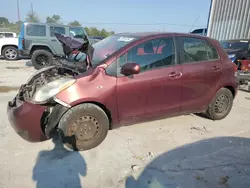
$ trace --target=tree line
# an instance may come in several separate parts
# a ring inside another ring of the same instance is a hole
[[[2,27],[3,28],[9,28],[9,31],[19,33],[21,24],[22,24],[22,21],[13,23],[8,20],[8,18],[4,17],[0,17],[0,31]],[[106,37],[111,35],[115,33],[114,32],[105,30],[104,28],[100,30],[95,27],[84,27],[89,36],[99,36]],[[29,12],[26,16],[25,21],[37,23],[41,23],[42,22],[37,13],[35,12]],[[48,16],[47,15],[45,23],[64,24],[60,15],[54,14],[56,15]],[[74,20],[64,25],[75,26],[82,26],[80,22],[76,20]]]

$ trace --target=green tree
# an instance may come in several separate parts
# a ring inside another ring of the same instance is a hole
[[[32,11],[28,12],[27,16],[26,17],[26,21],[30,22],[39,23],[40,21],[39,16],[34,12],[30,12]]]
[[[76,21],[73,21],[67,24],[70,26],[81,26],[81,25],[78,21],[74,20]]]
[[[6,27],[10,22],[9,22],[8,18],[4,17],[0,17],[0,26]]]
[[[52,17],[48,16],[46,18],[46,23],[53,23],[58,24],[62,24],[60,15],[53,15]]]

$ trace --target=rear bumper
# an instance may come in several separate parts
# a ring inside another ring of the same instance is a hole
[[[8,103],[7,112],[9,121],[12,127],[19,136],[26,140],[30,142],[39,142],[47,140],[47,139],[43,132],[41,128],[41,121],[43,114],[46,109],[45,107],[26,102],[23,102],[14,98],[13,100]]]
[[[248,71],[249,72],[239,71],[237,73],[237,77],[239,81],[239,82],[250,81],[250,72]]]
[[[25,57],[29,57],[30,55],[30,50],[19,50],[20,56]]]

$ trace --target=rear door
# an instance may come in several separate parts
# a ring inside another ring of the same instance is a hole
[[[215,91],[217,85],[221,77],[222,69],[218,55],[214,47],[204,39],[200,38],[192,37],[180,37],[181,53],[181,65],[183,73],[182,86],[183,86],[182,95],[182,111],[187,113],[192,112],[198,111],[206,106],[209,102]]]
[[[47,40],[48,40],[47,36],[47,32],[46,25],[42,24],[29,23],[27,24],[28,25],[24,24],[25,33],[24,37],[25,41],[24,48],[25,46],[24,50],[31,50],[32,46],[35,45],[43,45],[47,44]]]

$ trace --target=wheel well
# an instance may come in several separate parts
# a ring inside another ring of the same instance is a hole
[[[231,86],[225,86],[223,87],[229,89],[232,93],[234,98],[235,96],[235,89]]]
[[[83,103],[91,103],[96,105],[100,107],[100,109],[101,107],[104,112],[105,112],[109,119],[109,123],[110,127],[109,127],[111,130],[112,126],[112,116],[110,111],[106,106],[101,103],[93,101],[88,101]]]
[[[17,49],[18,49],[18,46],[14,45],[4,45],[3,47],[2,45],[1,54],[5,48],[8,47],[13,47]]]
[[[45,50],[51,53],[52,53],[51,49],[49,47],[45,46],[40,46],[36,45],[38,46],[32,46],[32,48],[30,54],[32,55],[35,50]]]

